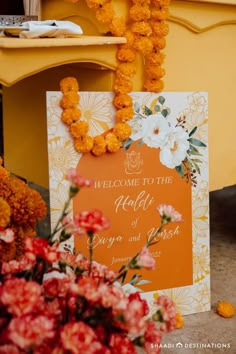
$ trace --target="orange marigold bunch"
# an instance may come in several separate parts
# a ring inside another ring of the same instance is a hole
[[[4,177],[0,178],[0,228],[4,229],[8,228],[14,231],[14,241],[9,243],[0,240],[0,260],[7,261],[13,259],[17,259],[24,253],[24,239],[29,236],[34,236],[37,222],[43,219],[46,215],[46,204],[39,193],[35,190],[31,188],[23,181],[16,177],[11,176],[2,166],[1,169],[6,171]]]

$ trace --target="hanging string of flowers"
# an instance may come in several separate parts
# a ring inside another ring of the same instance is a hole
[[[94,11],[98,21],[108,26],[112,36],[122,36],[126,38],[126,44],[118,44],[116,53],[117,63],[113,87],[114,95],[113,104],[116,110],[115,118],[116,122],[113,128],[97,136],[93,137],[87,135],[89,128],[86,122],[79,121],[81,113],[77,108],[79,97],[75,89],[69,96],[62,86],[68,87],[68,81],[76,80],[73,78],[65,78],[60,84],[60,88],[64,95],[60,104],[63,110],[62,117],[62,121],[69,126],[69,130],[74,142],[75,150],[80,153],[91,152],[94,156],[99,156],[107,152],[113,153],[118,151],[122,147],[122,143],[130,137],[132,131],[127,122],[132,119],[134,114],[132,98],[129,94],[133,89],[133,78],[136,73],[136,68],[135,64],[138,55],[141,55],[143,59],[144,70],[143,89],[150,92],[161,92],[164,87],[163,77],[166,71],[161,67],[164,61],[164,55],[162,52],[166,44],[165,37],[168,33],[168,25],[166,21],[169,15],[168,8],[170,0],[133,0],[128,12],[128,19],[126,20],[122,17],[115,16],[111,0],[86,0],[87,6]],[[68,2],[75,3],[79,0],[64,0]],[[74,83],[73,87],[76,88],[79,83]],[[69,107],[70,111],[63,111]],[[67,101],[66,105],[63,101]]]

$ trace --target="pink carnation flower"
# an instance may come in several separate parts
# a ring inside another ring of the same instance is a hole
[[[161,204],[157,209],[161,217],[163,222],[165,223],[172,222],[179,222],[183,221],[182,219],[182,215],[178,212],[170,205]]]
[[[31,258],[31,256],[39,256],[43,258],[45,260],[50,263],[56,262],[58,260],[59,254],[58,250],[58,245],[56,244],[52,245],[54,246],[49,246],[47,240],[40,238],[36,238],[34,239],[30,238],[26,238],[25,243],[25,250],[27,257]]]
[[[92,354],[98,353],[102,348],[101,343],[97,341],[97,337],[96,334],[91,327],[80,321],[80,322],[69,323],[65,325],[61,332],[61,338],[64,349],[69,351],[74,354],[79,354],[83,353]]]
[[[17,346],[10,344],[6,344],[1,346],[0,347],[0,354],[20,354],[22,353]]]
[[[145,268],[146,269],[151,270],[155,269],[155,260],[149,250],[148,247],[144,246],[140,252],[137,258],[137,266],[141,268]]]
[[[19,317],[17,318],[13,318],[10,323],[8,329],[8,337],[11,341],[22,349],[27,349],[33,345],[38,345],[42,343],[46,339],[51,338],[55,335],[54,328],[54,320],[42,315],[35,317],[30,315]]]
[[[135,354],[136,352],[134,346],[129,338],[125,335],[120,334],[116,333],[112,333],[111,338],[110,336],[109,346],[112,350],[112,354]]]
[[[0,297],[1,302],[8,307],[8,311],[16,316],[20,316],[31,313],[32,311],[36,311],[40,309],[43,309],[44,305],[44,301],[41,295],[41,286],[37,283],[33,281],[27,281],[23,278],[12,278],[7,280],[2,286]],[[15,295],[17,291],[17,296]]]
[[[79,175],[79,174],[75,168],[70,168],[67,172],[66,179],[71,182],[71,183],[77,187],[89,187],[93,185],[93,181],[91,179],[87,179]]]
[[[110,223],[108,219],[104,216],[100,210],[94,209],[95,210],[87,211],[83,211],[76,215],[75,216],[74,221],[76,225],[84,229],[88,232],[98,232],[109,228],[110,227]]]
[[[162,337],[160,330],[157,327],[155,323],[156,322],[148,322],[145,330],[144,337],[144,348],[147,354],[154,354],[154,353],[158,354],[162,351],[161,350],[160,346]]]
[[[161,318],[161,324],[160,329],[164,332],[169,332],[176,328],[176,309],[174,304],[172,300],[168,297],[164,295],[160,295],[156,300],[156,304],[160,306],[159,307],[158,313],[160,314]]]
[[[30,270],[32,269],[35,263],[35,258],[31,259],[28,258],[24,255],[19,261],[17,260],[12,260],[8,262],[3,262],[2,264],[1,273],[4,274],[11,274],[18,273],[23,271]]]
[[[12,243],[14,240],[14,231],[9,228],[5,229],[4,229],[0,227],[0,240],[4,241],[6,243]]]

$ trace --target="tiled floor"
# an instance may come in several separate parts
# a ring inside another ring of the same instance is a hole
[[[185,327],[164,336],[163,341],[169,348],[162,349],[162,353],[167,354],[192,354],[217,353],[236,354],[236,316],[228,319],[218,316],[215,311],[216,305],[219,300],[225,300],[236,304],[236,226],[236,185],[221,190],[210,193],[210,243],[211,247],[210,251],[211,269],[211,302],[212,306],[211,311],[187,316],[184,317]],[[48,231],[49,215],[40,226],[40,230],[41,235],[46,235]],[[36,186],[33,186],[41,192],[44,198],[48,203],[48,192]],[[212,349],[207,349],[203,347],[210,342]],[[183,348],[175,348],[178,342],[182,343]]]

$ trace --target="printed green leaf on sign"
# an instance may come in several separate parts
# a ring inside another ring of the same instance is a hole
[[[185,171],[185,167],[182,163],[181,165],[175,167],[175,168],[177,172],[181,177],[182,179],[184,176]]]
[[[155,113],[156,112],[160,112],[160,106],[159,105],[155,105],[154,108]]]
[[[196,146],[205,147],[206,147],[206,144],[205,144],[199,140],[194,138],[191,138],[187,140],[192,144]]]
[[[162,115],[166,118],[170,112],[170,111],[167,110],[169,109],[163,109],[161,112]]]
[[[151,109],[149,107],[145,106],[143,111],[145,115],[148,115],[146,116],[153,114],[153,113]]]
[[[165,101],[165,98],[163,96],[159,96],[158,99],[159,103],[163,105]]]
[[[148,280],[142,280],[136,283],[138,285],[142,285],[147,284],[152,282]]]
[[[140,104],[137,102],[135,102],[134,105],[134,111],[137,113],[141,112],[140,111]]]
[[[198,148],[196,148],[192,145],[190,143],[189,151],[188,149],[188,154],[193,155],[197,155],[202,156],[202,154],[196,149]]]
[[[193,135],[196,131],[197,129],[197,125],[196,128],[195,126],[189,134],[189,137]]]

